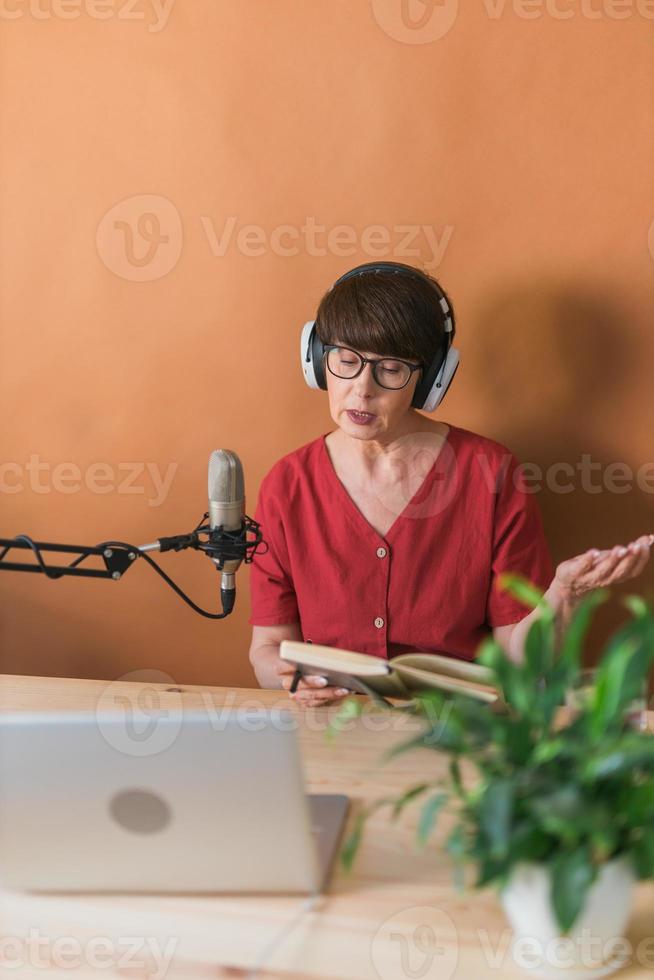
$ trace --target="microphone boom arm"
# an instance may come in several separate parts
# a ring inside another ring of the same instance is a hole
[[[0,538],[0,570],[32,572],[42,573],[53,579],[68,576],[120,579],[138,556],[137,550],[124,546],[108,546],[102,545],[92,546],[59,544],[47,542],[35,542],[25,534],[12,539]],[[49,565],[42,559],[42,552],[62,554],[74,554],[78,556],[73,562],[67,565]],[[37,563],[27,562],[7,561],[5,557],[12,549],[31,550],[37,559]],[[104,560],[104,569],[78,567],[88,556],[99,556]]]
[[[212,528],[208,522],[209,514],[205,513],[197,527],[188,534],[161,538],[153,543],[141,546],[134,546],[124,542],[109,541],[93,546],[60,544],[47,542],[36,542],[27,535],[19,535],[14,538],[0,538],[0,570],[42,573],[52,579],[70,576],[119,580],[138,558],[142,557],[193,610],[210,619],[219,619],[231,613],[234,603],[234,589],[221,589],[223,614],[211,613],[196,605],[151,558],[148,552],[192,549],[204,551],[222,573],[225,562],[243,561],[247,564],[251,563],[261,543],[267,548],[258,523],[244,514],[240,530],[226,531],[222,525]],[[69,565],[48,565],[43,556],[43,552],[76,556]],[[6,557],[14,549],[32,551],[37,562],[8,561]],[[105,568],[83,568],[79,567],[87,557],[101,557]]]

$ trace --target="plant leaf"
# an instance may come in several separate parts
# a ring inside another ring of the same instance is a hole
[[[556,787],[548,794],[535,797],[528,802],[528,809],[536,818],[543,831],[559,839],[567,846],[574,846],[587,835],[595,812],[593,807],[583,795],[577,785],[571,784]]]
[[[392,819],[398,819],[401,813],[406,806],[408,804],[430,788],[430,783],[423,783],[414,786],[405,791],[393,804]]]
[[[554,736],[553,738],[545,739],[536,745],[534,749],[531,761],[536,765],[541,765],[552,761],[569,752],[570,748],[565,738],[560,736]]]
[[[499,778],[489,783],[484,792],[479,804],[478,814],[480,829],[489,844],[491,858],[496,859],[504,858],[508,852],[514,797],[514,782],[510,779]]]
[[[634,786],[630,781],[622,790],[617,801],[617,807],[621,813],[625,815],[626,822],[631,827],[639,827],[651,824],[654,811],[654,782],[650,776],[649,781]]]
[[[502,573],[498,580],[499,587],[507,591],[526,605],[535,608],[539,607],[543,615],[551,618],[555,615],[553,609],[544,598],[544,592],[523,576],[515,573]]]
[[[654,657],[654,635],[648,618],[632,621],[616,633],[610,642],[597,670],[595,684],[588,709],[591,733],[596,737],[622,723],[628,705],[641,695]]]
[[[633,732],[625,735],[614,743],[612,747],[605,748],[587,760],[582,771],[582,775],[585,781],[590,782],[624,775],[637,767],[646,766],[651,773],[654,763],[654,738],[644,733],[640,734]]]
[[[360,717],[363,711],[363,704],[361,699],[355,698],[347,698],[340,706],[338,711],[330,721],[326,730],[325,736],[328,741],[333,741],[337,735],[341,733],[347,723],[351,720]]]
[[[519,823],[516,823],[515,829],[512,835],[509,856],[510,862],[513,866],[520,861],[542,862],[548,857],[552,850],[552,839],[534,824],[533,820],[525,819]]]
[[[516,665],[510,660],[502,646],[492,638],[488,638],[482,643],[477,656],[477,660],[491,669],[506,704],[512,706],[521,714],[530,714],[533,703],[534,684],[522,665]]]
[[[445,793],[437,793],[428,799],[421,810],[417,831],[417,841],[420,847],[426,846],[427,841],[435,826],[438,815],[448,800],[448,795]]]
[[[487,856],[479,858],[478,865],[478,875],[475,884],[475,888],[481,888],[489,884],[494,881],[498,881],[506,870],[507,866],[506,860],[496,860]]]
[[[345,839],[341,848],[340,857],[342,867],[348,874],[351,870],[360,846],[366,821],[369,814],[365,810],[356,815],[352,829]]]
[[[445,844],[445,850],[454,860],[454,878],[455,886],[458,890],[462,890],[464,886],[464,862],[467,855],[467,844],[465,830],[463,824],[457,824],[450,833]]]
[[[526,666],[534,681],[544,676],[551,667],[554,656],[554,632],[552,619],[542,617],[534,620],[529,629],[525,641],[525,658]]]
[[[570,674],[570,679],[577,673],[580,665],[584,641],[597,607],[606,601],[610,594],[608,589],[596,589],[583,596],[573,612],[561,643],[561,648],[558,662],[566,667]]]
[[[449,767],[449,774],[451,783],[457,796],[462,797],[464,796],[464,790],[460,765],[458,758],[455,757],[450,760]]]
[[[640,596],[634,595],[623,597],[623,603],[632,613],[636,617],[640,619],[653,615],[654,610],[650,604]]]
[[[591,862],[588,847],[582,846],[572,851],[559,854],[551,864],[551,901],[556,920],[563,933],[567,933],[576,920],[584,905],[588,891],[596,875],[596,870]]]
[[[637,877],[642,880],[654,877],[654,828],[650,826],[642,828],[640,836],[632,843],[632,863]]]

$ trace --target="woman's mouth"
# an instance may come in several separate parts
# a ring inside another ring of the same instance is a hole
[[[357,425],[363,425],[370,424],[375,419],[375,415],[367,412],[359,412],[352,410],[348,410],[347,413],[349,419]]]

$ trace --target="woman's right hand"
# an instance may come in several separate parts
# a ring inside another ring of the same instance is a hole
[[[353,692],[344,688],[338,688],[330,686],[325,678],[317,675],[309,675],[300,679],[296,691],[288,696],[304,707],[317,707],[340,702]],[[278,663],[275,668],[275,672],[280,679],[282,688],[289,691],[292,684],[296,666],[278,657]]]

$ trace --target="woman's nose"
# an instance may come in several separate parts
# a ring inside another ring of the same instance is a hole
[[[358,392],[373,394],[376,388],[376,384],[372,372],[372,366],[370,363],[366,363],[363,368],[362,372],[354,379],[353,384]]]

